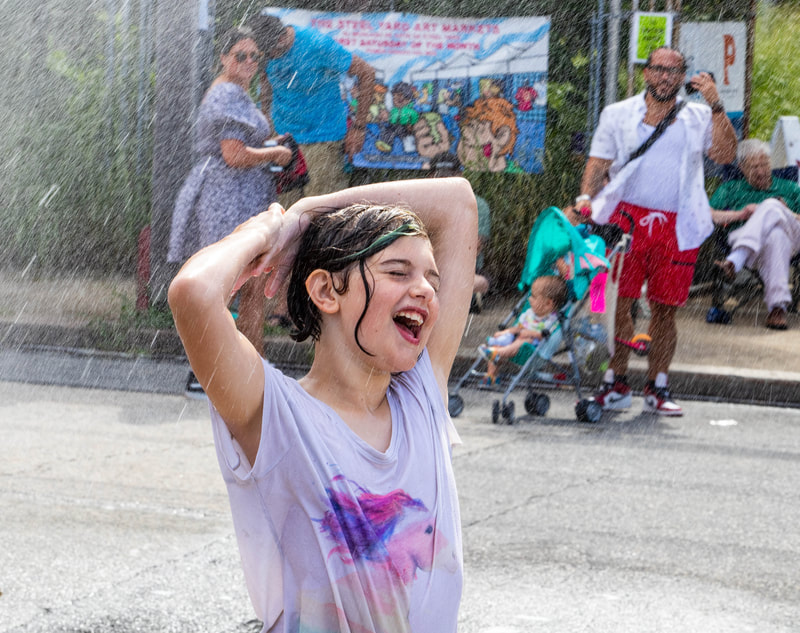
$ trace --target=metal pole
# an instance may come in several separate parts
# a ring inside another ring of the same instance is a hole
[[[150,97],[148,76],[152,65],[152,0],[140,0],[139,15],[139,21],[137,97],[135,137],[136,157],[136,175],[141,174],[144,168],[144,128],[149,118],[149,101]]]
[[[589,123],[587,133],[587,138],[592,135],[597,125],[599,119],[600,105],[600,89],[603,65],[603,27],[606,16],[605,9],[605,0],[598,0],[598,6],[597,13],[594,20],[593,37],[591,55],[592,64],[590,66],[590,96]]]
[[[213,80],[214,61],[214,46],[215,0],[199,0],[198,4],[199,20],[198,36],[196,42],[196,61],[195,70],[197,74],[195,82],[195,104],[199,104],[208,88]]]
[[[166,260],[173,207],[177,193],[191,166],[192,152],[191,130],[195,105],[195,87],[189,79],[197,77],[195,56],[198,33],[198,0],[160,0],[156,2],[155,23],[156,27],[155,46],[156,89],[154,118],[150,261],[150,296],[152,305],[166,305],[166,290],[176,270]]]
[[[605,104],[608,105],[617,101],[618,86],[619,58],[620,24],[621,14],[621,0],[610,0],[609,6],[608,33],[608,52],[606,65],[605,98]]]
[[[752,98],[752,74],[754,55],[755,33],[757,13],[757,0],[751,0],[747,19],[746,42],[745,76],[744,99],[744,106],[742,126],[742,138],[746,139],[749,135],[750,114]]]
[[[674,0],[674,2],[670,2],[670,10],[674,12],[672,39],[674,48],[680,48],[680,33],[682,17],[681,15],[682,9],[682,0]]]
[[[591,137],[594,129],[595,123],[594,115],[595,111],[595,103],[596,93],[595,76],[597,64],[597,32],[599,19],[596,12],[590,19],[591,26],[589,54],[589,81],[587,93],[587,108],[586,131],[587,139]]]
[[[119,54],[120,60],[118,99],[118,113],[119,129],[118,133],[119,141],[114,145],[119,149],[129,145],[130,137],[129,124],[130,126],[128,95],[130,88],[129,66],[130,50],[130,0],[123,0],[120,12],[120,22],[121,42]],[[124,150],[126,158],[128,157],[128,149]]]
[[[635,88],[635,65],[633,61],[632,49],[635,45],[635,43],[629,39],[629,46],[627,66],[627,87],[626,96],[629,97],[633,96]],[[638,0],[632,0],[632,10],[629,31],[632,37],[635,15],[635,14],[639,9],[639,4]]]
[[[116,48],[115,44],[116,32],[116,0],[106,0],[105,4],[108,22],[106,37],[106,59],[104,109],[106,118],[105,127],[107,138],[111,141],[105,144],[104,162],[106,167],[106,177],[111,178],[111,152],[116,143],[116,139],[114,127],[113,104],[115,69],[116,62],[115,55]]]

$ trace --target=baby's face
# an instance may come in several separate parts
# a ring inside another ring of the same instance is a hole
[[[529,304],[537,316],[542,317],[549,315],[555,310],[555,302],[544,294],[541,288],[537,288],[535,283],[531,289],[531,293],[528,300]]]

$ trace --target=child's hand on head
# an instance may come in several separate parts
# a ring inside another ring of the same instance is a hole
[[[269,254],[271,262],[270,268],[271,272],[265,288],[265,295],[271,299],[278,291],[290,273],[298,252],[301,238],[310,223],[311,213],[297,210],[294,205],[287,210],[280,209],[282,214],[280,230]]]
[[[281,263],[281,251],[277,247],[283,228],[283,219],[284,209],[278,204],[273,202],[267,210],[249,219],[234,230],[233,235],[252,232],[262,241],[263,245],[259,254],[250,261],[242,270],[232,290],[232,294],[238,291],[251,277],[257,277],[266,272],[273,272]]]

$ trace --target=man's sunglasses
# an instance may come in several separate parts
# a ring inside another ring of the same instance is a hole
[[[250,61],[260,61],[263,57],[261,53],[255,52],[246,53],[244,52],[239,52],[234,55],[236,62],[241,63],[245,62],[249,58]]]
[[[649,65],[645,67],[654,72],[658,74],[665,73],[671,76],[676,76],[685,73],[685,67],[670,67],[658,65]]]

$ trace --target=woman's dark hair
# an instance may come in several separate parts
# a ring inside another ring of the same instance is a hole
[[[311,223],[302,236],[297,258],[294,263],[288,287],[287,300],[289,315],[296,329],[290,334],[295,341],[303,341],[310,337],[317,342],[321,332],[321,313],[309,296],[305,286],[306,280],[313,271],[320,269],[331,273],[334,290],[341,295],[347,291],[350,271],[357,267],[365,290],[366,299],[364,309],[355,327],[354,335],[357,345],[366,353],[372,355],[359,343],[359,328],[368,308],[372,294],[372,286],[367,278],[366,260],[387,247],[399,238],[405,236],[429,237],[419,216],[406,208],[395,206],[381,206],[364,203],[329,212],[312,213]]]
[[[249,27],[241,26],[231,28],[223,34],[219,41],[219,46],[220,54],[228,54],[233,47],[240,41],[246,39],[251,39],[257,43],[254,33]]]

